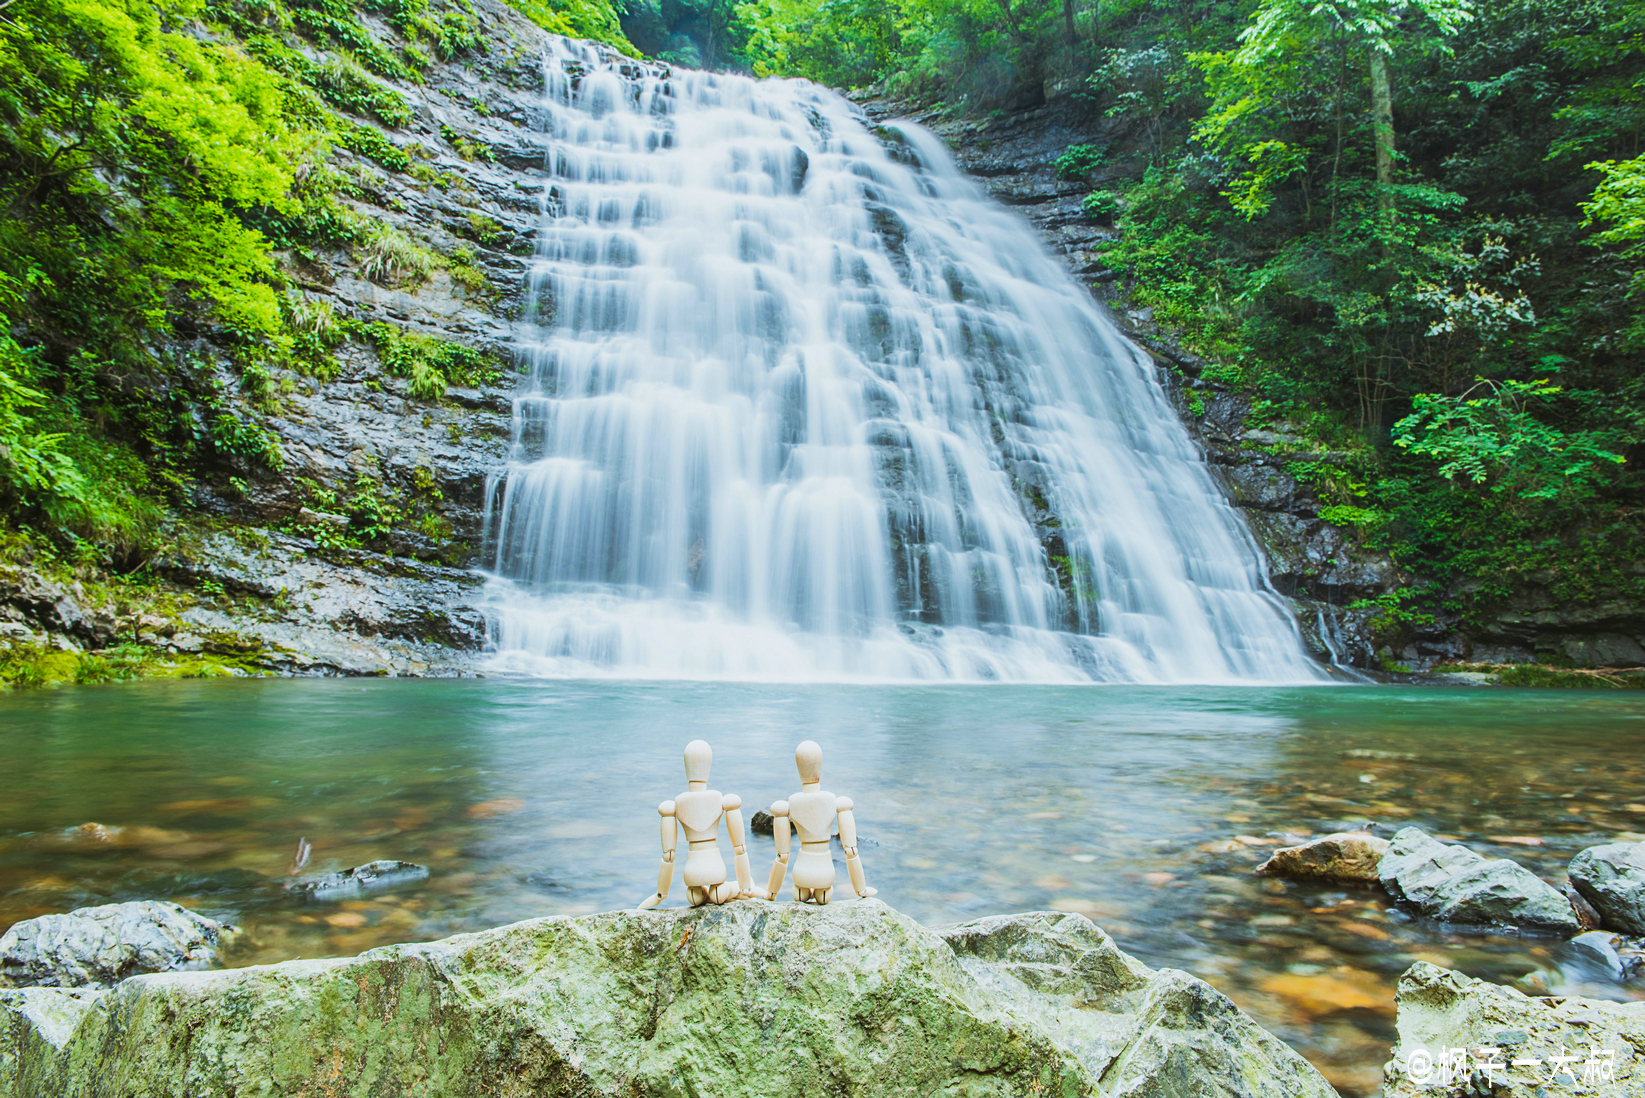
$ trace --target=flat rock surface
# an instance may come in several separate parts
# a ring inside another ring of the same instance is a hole
[[[1373,884],[1379,883],[1379,865],[1391,842],[1363,832],[1344,832],[1319,837],[1299,845],[1277,849],[1272,856],[1254,871],[1260,875],[1302,880]]]
[[[1593,906],[1608,928],[1636,935],[1645,935],[1645,842],[1608,844],[1588,848],[1575,855],[1569,866],[1568,873],[1574,887]]]
[[[1529,997],[1518,991],[1419,962],[1401,977],[1396,998],[1398,1042],[1385,1069],[1385,1098],[1472,1094],[1503,1098],[1548,1098],[1579,1094],[1593,1098],[1636,1098],[1645,1092],[1645,1002],[1620,1003],[1572,997]],[[1464,1052],[1467,1064],[1459,1071],[1456,1067],[1456,1050]]]
[[[234,929],[169,902],[135,901],[78,909],[65,914],[46,915],[16,923],[0,938],[0,987],[108,987],[136,974],[213,967],[219,960],[219,950]]]
[[[1182,972],[1149,970],[1127,956],[1085,918],[1060,912],[1009,916],[934,932],[872,900],[819,908],[749,900],[722,907],[548,918],[433,943],[382,948],[348,960],[300,961],[248,969],[139,977],[97,995],[35,990],[0,992],[0,1091],[10,1096],[394,1094],[697,1095],[731,1098],[810,1094],[945,1096],[1122,1095],[1138,1098],[1331,1098],[1330,1085],[1299,1055],[1258,1027],[1212,987]]]
[[[1571,903],[1557,890],[1512,860],[1487,858],[1463,846],[1443,844],[1413,826],[1396,833],[1379,869],[1382,886],[1396,899],[1406,901],[1423,914],[1447,923],[1516,927],[1532,931],[1572,935],[1581,929]]]

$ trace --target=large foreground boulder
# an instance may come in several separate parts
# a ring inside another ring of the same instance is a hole
[[[220,951],[236,931],[231,928],[168,901],[136,901],[78,909],[65,914],[47,915],[15,923],[0,938],[0,987],[109,987],[136,974],[210,968],[219,963]]]
[[[1474,979],[1421,961],[1401,976],[1396,998],[1398,1042],[1385,1069],[1384,1098],[1429,1098],[1436,1095],[1488,1095],[1494,1098],[1552,1098],[1574,1094],[1591,1098],[1636,1098],[1645,1093],[1645,1002],[1622,1003],[1561,996],[1531,998],[1512,988]]]
[[[1609,928],[1636,935],[1645,935],[1645,842],[1606,844],[1585,849],[1574,857],[1568,866],[1568,874],[1574,887],[1594,908]]]
[[[1381,860],[1379,872],[1382,885],[1396,899],[1406,901],[1423,914],[1444,922],[1505,927],[1569,936],[1582,929],[1570,902],[1557,890],[1512,860],[1487,858],[1463,846],[1442,844],[1414,826],[1396,832],[1389,849]]]
[[[0,993],[0,1093],[12,1096],[372,1094],[706,1096],[738,1098],[849,1093],[858,1096],[1124,1095],[1128,1098],[1332,1098],[1324,1077],[1208,985],[1181,972],[1149,970],[1128,957],[1081,915],[1044,913],[987,920],[938,934],[872,900],[819,908],[747,900],[723,907],[549,918],[434,943],[381,948],[348,960],[306,961],[228,971],[142,976],[94,994],[36,989]]]

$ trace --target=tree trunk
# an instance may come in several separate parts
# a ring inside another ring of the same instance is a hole
[[[1372,121],[1376,150],[1377,178],[1378,187],[1377,198],[1378,206],[1385,218],[1391,219],[1394,212],[1394,198],[1392,184],[1395,138],[1392,116],[1391,97],[1386,54],[1373,45],[1370,51],[1370,70],[1372,105]]]
[[[1077,45],[1073,0],[1063,0],[1063,12],[1066,28],[1067,39],[1070,45]]]

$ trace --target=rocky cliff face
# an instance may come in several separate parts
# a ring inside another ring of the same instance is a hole
[[[1582,608],[1564,605],[1534,579],[1502,604],[1485,624],[1464,631],[1453,618],[1420,625],[1389,620],[1374,602],[1418,581],[1384,553],[1365,546],[1354,532],[1323,520],[1324,502],[1293,474],[1295,462],[1343,463],[1348,454],[1293,450],[1303,440],[1287,432],[1287,425],[1253,418],[1250,400],[1201,375],[1208,363],[1177,345],[1146,310],[1131,306],[1124,273],[1105,268],[1098,247],[1115,236],[1115,228],[1089,215],[1081,203],[1091,187],[1059,179],[1051,162],[1072,145],[1107,145],[1118,136],[1068,97],[988,118],[958,119],[876,97],[871,91],[854,97],[873,120],[910,116],[945,139],[961,167],[1002,203],[1017,209],[1106,305],[1121,328],[1152,355],[1185,423],[1265,550],[1273,587],[1291,600],[1304,635],[1318,658],[1376,671],[1405,666],[1417,672],[1448,661],[1511,663],[1552,656],[1584,666],[1645,667],[1645,608],[1616,601]]]
[[[206,470],[190,489],[202,520],[170,531],[168,547],[149,563],[149,589],[49,580],[25,558],[0,569],[0,635],[13,643],[75,655],[132,640],[174,657],[214,659],[219,670],[317,674],[459,674],[471,672],[485,643],[485,617],[476,603],[488,477],[506,457],[512,410],[514,324],[524,306],[526,270],[542,205],[545,145],[539,111],[545,34],[513,10],[490,0],[475,0],[483,48],[428,67],[420,84],[377,79],[411,108],[402,127],[360,122],[386,144],[365,144],[373,158],[338,149],[330,166],[344,177],[344,213],[358,229],[348,244],[291,247],[279,257],[313,335],[330,349],[328,368],[247,379],[210,331],[176,341],[161,354],[193,363],[194,385],[216,388],[276,440],[283,462]],[[473,386],[420,383],[413,359],[460,356]],[[389,23],[365,12],[364,30],[391,49],[403,45]],[[286,44],[318,64],[326,60],[312,45],[290,35]]]

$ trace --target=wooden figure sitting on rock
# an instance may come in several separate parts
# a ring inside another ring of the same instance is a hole
[[[829,847],[831,823],[836,816],[851,885],[856,895],[865,898],[875,895],[877,890],[867,886],[858,853],[852,800],[820,789],[822,752],[819,744],[808,740],[797,746],[795,757],[803,789],[785,801],[776,801],[771,808],[776,854],[765,898],[773,900],[784,882],[790,851],[790,821],[799,835],[800,851],[794,867],[793,900],[827,905],[835,880],[835,870]]]
[[[657,906],[668,896],[671,886],[677,842],[677,825],[684,828],[688,846],[685,876],[688,902],[694,907],[708,903],[723,904],[733,899],[760,896],[753,886],[738,796],[707,789],[713,751],[706,742],[696,739],[687,745],[683,754],[689,790],[660,805],[662,854],[656,893],[639,905],[639,911]],[[718,831],[723,816],[734,853],[737,881],[736,887],[728,883],[726,867],[718,847]]]

